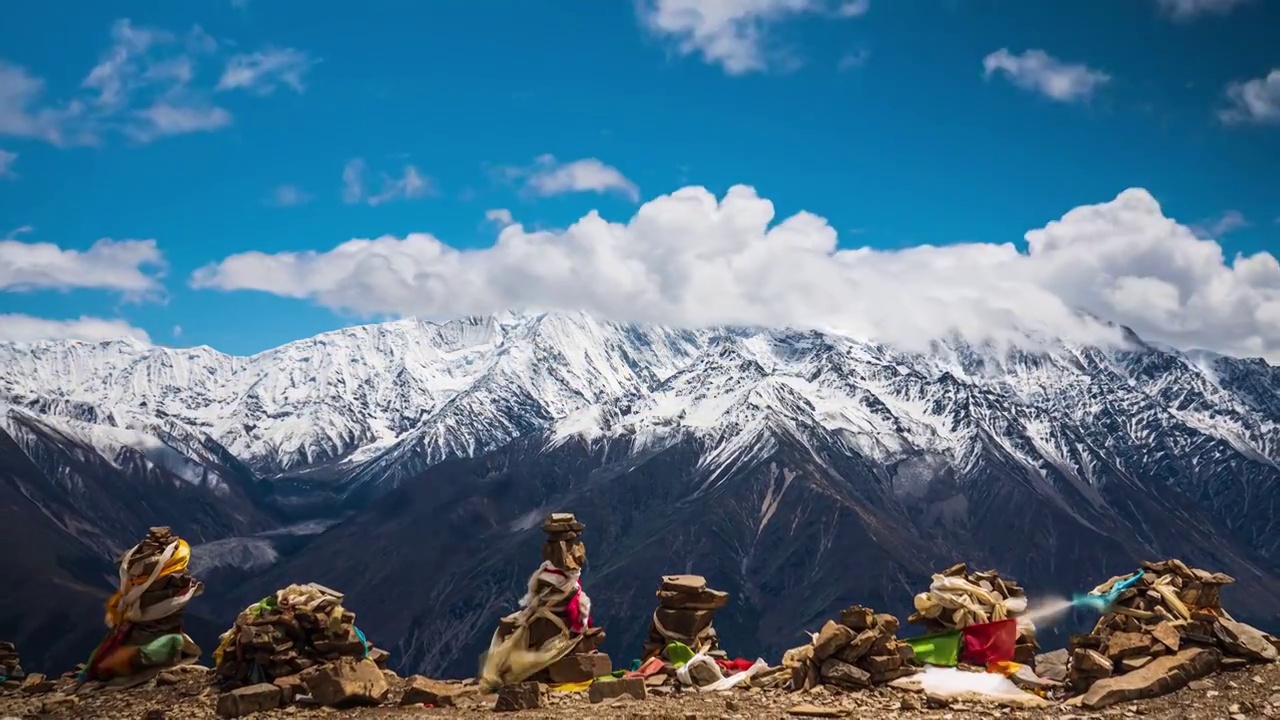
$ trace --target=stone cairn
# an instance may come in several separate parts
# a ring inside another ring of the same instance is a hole
[[[1280,641],[1245,624],[1235,621],[1220,604],[1220,588],[1235,582],[1230,576],[1189,567],[1178,559],[1164,561],[1142,563],[1143,576],[1132,586],[1121,592],[1090,633],[1071,637],[1069,644],[1068,680],[1075,691],[1085,693],[1084,706],[1095,708],[1122,701],[1156,696],[1175,690],[1190,681],[1222,668],[1278,660]],[[1093,594],[1102,595],[1133,574],[1113,578],[1094,589]]]
[[[528,678],[528,682],[552,684],[585,682],[612,673],[611,657],[597,650],[606,637],[602,628],[589,626],[582,633],[573,649],[564,657]],[[586,562],[586,549],[581,537],[586,526],[571,513],[551,513],[541,527],[546,536],[541,551],[542,559],[563,573],[579,573]],[[536,617],[529,625],[529,648],[538,648],[561,633],[559,627],[548,618]],[[499,627],[499,638],[504,639],[514,631],[518,612],[502,618]],[[561,621],[568,625],[567,605],[549,608]],[[539,580],[534,594],[550,586]]]
[[[233,689],[257,683],[270,683],[346,658],[356,662],[369,658],[380,669],[385,668],[389,654],[372,646],[356,632],[354,613],[342,607],[343,594],[314,583],[302,585],[290,585],[241,612],[232,627],[223,636],[215,670],[218,683],[225,689]]]
[[[946,578],[958,578],[997,597],[1002,603],[1010,601],[1023,609],[1008,612],[1005,618],[998,618],[995,606],[984,607],[982,615],[976,615],[966,610],[955,610],[928,601],[922,602],[931,593],[923,593],[917,596],[916,603],[917,611],[908,616],[908,622],[924,627],[926,634],[943,633],[962,629],[976,624],[1017,617],[1025,612],[1026,602],[1026,592],[1013,580],[1001,577],[996,570],[970,573],[966,563],[958,563],[938,574]],[[1019,621],[1013,661],[1024,664],[1033,664],[1039,646],[1034,625],[1029,622]],[[932,614],[926,614],[919,611],[922,606],[933,606]]]
[[[917,672],[918,664],[911,646],[895,638],[900,624],[895,616],[886,613],[878,614],[868,608],[855,605],[841,612],[839,621],[828,621],[810,644],[791,649],[784,654],[783,663],[792,673],[786,687],[794,691],[808,690],[820,685],[830,685],[847,690],[860,690],[888,683]]]
[[[147,535],[134,547],[127,572],[132,577],[148,577],[162,560],[163,553],[169,545],[180,539],[168,527],[151,527]],[[148,608],[188,591],[194,586],[194,597],[203,593],[203,585],[185,570],[157,578],[141,596],[139,601],[142,608]],[[169,615],[146,622],[131,623],[127,643],[134,645],[143,645],[165,635],[183,633],[183,609]],[[124,562],[123,554],[117,562]],[[197,655],[199,648],[193,648]]]
[[[25,676],[20,664],[19,654],[13,642],[0,641],[0,680],[7,681],[21,681]]]
[[[718,647],[718,637],[712,623],[716,610],[725,607],[730,599],[728,593],[709,588],[704,577],[695,575],[664,576],[656,595],[660,602],[651,619],[647,639],[643,647],[643,659],[660,656],[668,645],[675,642],[683,643],[695,652],[702,652],[713,658],[727,659],[727,655]]]

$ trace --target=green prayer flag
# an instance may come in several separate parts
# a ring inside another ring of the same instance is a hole
[[[954,631],[905,640],[912,647],[918,660],[929,665],[955,667],[958,663],[959,652],[963,634],[959,631]]]

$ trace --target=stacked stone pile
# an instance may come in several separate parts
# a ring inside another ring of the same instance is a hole
[[[0,642],[0,680],[20,680],[25,676],[21,667],[18,652],[14,643],[10,642]]]
[[[611,657],[597,650],[606,637],[602,628],[586,627],[577,637],[574,646],[567,655],[529,677],[528,681],[555,684],[583,682],[612,673]],[[586,564],[586,549],[581,537],[586,526],[571,513],[552,513],[547,518],[541,528],[546,535],[541,551],[543,560],[565,576],[576,576]],[[559,620],[560,624],[546,617],[534,617],[528,625],[528,648],[540,648],[561,634],[561,624],[568,628],[571,623],[568,608],[572,597],[547,609]],[[515,631],[520,612],[515,612],[501,619],[498,632],[499,640],[505,639]],[[555,586],[541,575],[534,583],[533,596]],[[579,599],[579,608],[589,609]]]
[[[935,578],[954,579],[966,583],[980,592],[966,595],[968,601],[981,607],[977,612],[948,602],[932,589],[916,596],[915,603],[917,611],[908,617],[908,622],[921,626],[930,634],[959,630],[973,625],[1018,617],[1026,612],[1027,600],[1025,592],[1015,581],[1003,577],[995,570],[971,573],[965,563],[958,563],[934,576]],[[1032,663],[1039,647],[1035,634],[1035,626],[1028,622],[1019,621],[1014,661],[1025,664]]]
[[[1187,683],[1224,667],[1276,661],[1280,654],[1280,640],[1236,620],[1220,605],[1220,589],[1235,580],[1227,575],[1189,567],[1179,559],[1142,563],[1143,574],[1134,585],[1121,592],[1090,633],[1070,638],[1068,676],[1074,691],[1085,693],[1083,704],[1095,708],[1126,700],[1153,697],[1177,690]],[[1118,576],[1095,588],[1093,595],[1105,595],[1118,583],[1133,576]]]
[[[131,578],[147,578],[155,571],[157,565],[163,563],[165,550],[179,539],[167,526],[150,528],[147,535],[132,550],[126,572]],[[184,569],[157,578],[140,597],[140,606],[145,609],[190,591],[193,597],[203,594],[203,585]],[[128,641],[130,645],[143,645],[165,635],[183,633],[183,611],[179,610],[166,616],[144,622],[131,623]],[[117,563],[123,563],[126,559],[122,554]]]
[[[233,626],[223,636],[216,668],[218,682],[225,688],[235,688],[257,683],[267,683],[345,658],[355,661],[370,659],[379,667],[384,667],[389,654],[375,648],[359,635],[355,625],[355,614],[342,606],[343,594],[323,586],[312,583],[287,587],[240,613]]]
[[[839,621],[828,621],[810,644],[787,651],[783,658],[783,665],[792,671],[788,686],[791,690],[808,690],[819,685],[830,685],[849,690],[859,690],[885,684],[915,673],[918,667],[912,648],[906,643],[898,640],[896,636],[900,624],[898,618],[890,614],[878,614],[864,606],[853,606],[841,612]]]
[[[643,647],[643,659],[660,656],[665,648],[672,643],[679,642],[696,652],[702,652],[714,658],[725,659],[726,655],[719,647],[713,620],[717,610],[726,606],[729,600],[728,593],[709,588],[704,577],[695,575],[664,576],[656,594],[659,604],[650,621],[648,637]]]

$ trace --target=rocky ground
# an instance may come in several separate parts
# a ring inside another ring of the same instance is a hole
[[[757,689],[708,694],[655,689],[646,700],[626,700],[591,704],[587,693],[552,694],[544,708],[503,714],[532,719],[582,717],[605,718],[673,718],[679,720],[714,718],[758,719],[803,717],[800,706],[808,706],[809,717],[962,719],[973,718],[1077,719],[1090,718],[1177,718],[1181,720],[1228,720],[1280,717],[1280,665],[1273,664],[1217,674],[1165,697],[1120,705],[1093,714],[1067,705],[1029,711],[966,701],[936,708],[921,694],[890,688],[848,693],[822,686],[802,693]],[[200,720],[216,718],[218,693],[209,685],[207,672],[187,670],[175,684],[157,686],[154,681],[130,690],[103,690],[78,694],[65,679],[40,692],[13,691],[0,697],[0,719],[59,718],[91,720]],[[461,698],[458,707],[390,706],[341,710],[296,705],[248,716],[255,718],[325,718],[331,720],[379,718],[474,718],[494,716],[494,697],[474,695]]]

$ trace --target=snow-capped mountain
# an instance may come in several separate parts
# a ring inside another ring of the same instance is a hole
[[[413,320],[346,328],[242,359],[203,348],[153,348],[130,341],[0,344],[0,402],[8,406],[0,441],[27,469],[8,478],[41,508],[85,484],[89,466],[123,486],[147,482],[151,498],[200,497],[201,537],[216,566],[243,565],[272,582],[304,576],[349,590],[375,629],[407,638],[401,651],[414,670],[452,668],[487,631],[487,620],[520,584],[522,547],[539,512],[570,506],[592,526],[594,574],[618,585],[602,592],[621,621],[645,610],[626,598],[664,571],[703,571],[743,600],[738,635],[760,651],[787,645],[773,602],[806,577],[832,586],[785,608],[805,623],[847,600],[901,601],[935,565],[956,557],[995,565],[1062,593],[1147,556],[1180,554],[1234,574],[1260,599],[1253,610],[1266,619],[1280,596],[1280,533],[1280,370],[1260,361],[1165,349],[1132,336],[1122,349],[1050,343],[1003,349],[943,338],[927,353],[912,353],[833,333],[787,329],[715,328],[691,330],[601,321],[577,312],[467,318],[441,324]],[[284,545],[262,539],[271,526],[311,519],[295,507],[284,516],[279,495],[330,497],[348,517],[320,535]],[[377,598],[407,591],[402,568],[371,567],[370,552],[391,558],[407,545],[421,545],[412,573],[433,579],[421,606],[388,605]],[[117,547],[135,527],[95,514],[54,518],[79,538],[99,533]],[[433,646],[409,637],[424,625],[457,641]],[[188,522],[177,505],[159,500],[145,516],[172,511],[176,527]],[[851,558],[866,564],[863,570],[833,568]],[[892,578],[893,590],[871,586],[873,578]],[[479,559],[472,550],[482,540],[491,550]],[[421,532],[427,518],[446,531]]]

